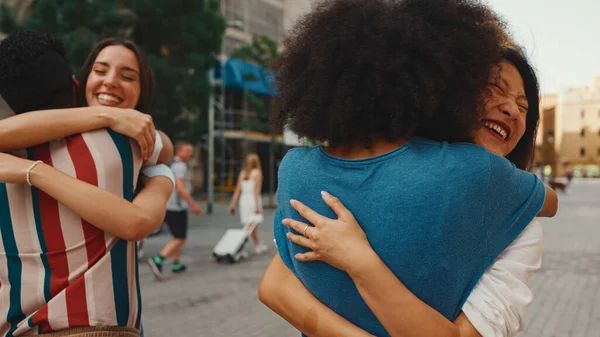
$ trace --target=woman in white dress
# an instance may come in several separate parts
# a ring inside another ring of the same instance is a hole
[[[249,230],[250,226],[254,223],[258,224],[262,223],[264,219],[263,215],[261,194],[263,177],[260,162],[258,155],[252,153],[247,156],[244,168],[239,175],[237,185],[230,204],[230,214],[234,215],[236,211],[236,206],[239,198],[239,209],[240,219],[246,230]],[[257,225],[250,235],[255,245],[255,252],[260,255],[268,250],[267,246],[260,243],[257,229]]]

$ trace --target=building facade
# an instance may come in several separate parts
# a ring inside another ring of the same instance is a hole
[[[539,156],[537,160],[540,164],[553,166],[553,171],[558,176],[564,175],[563,163],[568,163],[575,168],[576,174],[591,176],[600,176],[600,76],[594,79],[589,87],[583,88],[573,88],[565,90],[557,95],[545,96],[542,100],[542,118],[538,135],[538,152]]]

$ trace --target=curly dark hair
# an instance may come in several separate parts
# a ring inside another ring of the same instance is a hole
[[[61,108],[73,105],[72,76],[71,68],[67,58],[63,42],[57,37],[43,33],[25,29],[16,31],[0,42],[0,93],[14,112],[18,113],[49,108]]]
[[[272,126],[279,130],[286,126],[301,137],[327,142],[332,146],[350,142],[363,142],[368,148],[374,135],[382,136],[389,141],[418,136],[441,141],[469,141],[482,116],[487,83],[492,66],[502,58],[502,46],[507,38],[502,20],[490,9],[476,0],[330,0],[321,3],[309,14],[299,21],[284,42],[284,51],[274,64],[278,94],[274,99],[271,120]]]

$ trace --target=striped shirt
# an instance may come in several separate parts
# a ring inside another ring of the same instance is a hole
[[[14,336],[45,333],[73,327],[100,326],[125,326],[140,329],[141,299],[137,263],[136,243],[122,240],[95,227],[42,191],[24,184],[0,184],[0,336]],[[21,154],[32,160],[41,160],[61,171],[131,201],[142,163],[139,148],[128,138],[106,129],[102,129],[68,137],[28,149]]]

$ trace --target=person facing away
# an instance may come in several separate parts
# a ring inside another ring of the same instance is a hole
[[[0,303],[0,316],[6,319],[0,323],[0,334],[8,336],[17,336],[30,333],[41,334],[62,331],[68,336],[72,328],[89,328],[93,331],[109,331],[115,336],[122,334],[139,334],[141,311],[141,300],[137,268],[135,238],[126,241],[91,224],[58,200],[70,197],[64,193],[55,199],[41,189],[23,184],[10,184],[0,183],[0,250]],[[61,41],[51,36],[31,31],[20,31],[11,35],[0,43],[0,92],[15,114],[22,114],[34,110],[71,108],[75,101],[76,84]],[[15,152],[24,158],[41,161],[37,167],[61,170],[80,186],[93,186],[94,191],[107,191],[118,200],[132,200],[142,164],[140,149],[128,138],[107,128],[74,135]],[[98,210],[100,206],[89,200],[86,207]],[[111,224],[117,228],[127,228],[129,224]],[[87,199],[87,194],[74,199]],[[145,171],[149,178],[155,173]]]
[[[290,230],[280,222],[286,218],[305,222],[289,203],[295,198],[318,213],[331,218],[336,216],[321,200],[321,191],[326,191],[342,200],[361,225],[374,251],[410,291],[450,320],[455,319],[472,288],[490,264],[523,230],[544,206],[553,207],[545,204],[546,188],[535,176],[517,169],[506,159],[489,153],[483,147],[460,141],[471,141],[481,121],[490,73],[502,58],[502,38],[497,17],[491,10],[475,1],[406,0],[402,1],[368,0],[334,0],[323,3],[298,24],[275,68],[278,92],[271,117],[276,128],[288,127],[299,136],[328,143],[327,147],[322,146],[290,150],[279,168],[278,207],[275,217],[275,235],[280,258],[315,297],[332,310],[371,334],[378,336],[389,335],[361,297],[348,274],[322,262],[302,263],[293,257],[307,251],[286,238]]]

